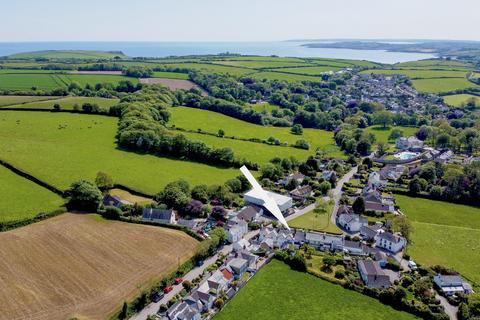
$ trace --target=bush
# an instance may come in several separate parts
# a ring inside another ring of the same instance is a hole
[[[122,211],[118,208],[114,206],[106,206],[105,209],[101,214],[104,218],[112,220],[119,220],[122,214]]]
[[[345,278],[345,274],[344,272],[339,270],[340,271],[336,271],[334,277],[335,275],[335,278],[339,279],[343,279]]]

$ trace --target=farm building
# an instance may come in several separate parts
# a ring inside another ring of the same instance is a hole
[[[175,217],[175,213],[170,209],[161,209],[149,208],[145,208],[143,209],[142,220],[145,221],[149,221],[170,224],[175,224],[176,222]]]

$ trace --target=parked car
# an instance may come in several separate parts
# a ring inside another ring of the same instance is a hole
[[[172,285],[168,285],[168,286],[164,288],[163,292],[165,293],[163,294],[166,294],[172,291],[173,290],[173,286]]]
[[[412,270],[417,270],[417,264],[412,260],[411,259],[408,263],[409,268]]]
[[[183,278],[180,277],[175,279],[175,284],[177,285],[182,283],[183,282]]]
[[[160,301],[165,295],[165,293],[163,292],[157,292],[159,293],[155,293],[152,298],[153,302],[155,302],[155,303]],[[173,287],[172,288],[173,290]]]

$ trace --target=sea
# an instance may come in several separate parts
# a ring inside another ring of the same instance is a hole
[[[247,55],[256,55],[267,56],[274,55],[282,57],[328,58],[366,60],[389,64],[435,58],[433,54],[421,53],[391,52],[382,50],[362,50],[327,48],[309,48],[302,45],[307,42],[283,41],[276,42],[0,42],[0,57],[22,52],[28,52],[44,50],[90,50],[113,51],[121,51],[129,57],[159,57],[180,56],[231,53]]]

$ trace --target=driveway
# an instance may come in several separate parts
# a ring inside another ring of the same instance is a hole
[[[180,283],[180,285],[175,285],[172,291],[167,294],[158,302],[153,302],[146,306],[143,310],[136,314],[131,317],[130,320],[146,320],[148,316],[156,314],[161,304],[165,304],[183,289],[183,287]],[[230,245],[225,245],[219,252],[213,256],[205,260],[201,266],[196,267],[186,274],[183,278],[185,280],[191,281],[202,274],[207,267],[212,264],[216,261],[220,252],[226,255],[232,252],[234,246]],[[259,230],[255,230],[248,233],[244,236],[244,239],[249,240],[259,234]]]
[[[333,211],[331,217],[331,223],[335,225],[336,225],[337,212],[339,207],[339,203],[342,195],[342,189],[343,185],[347,182],[356,174],[358,170],[358,166],[355,166],[348,172],[339,180],[338,179],[336,187],[332,190],[332,196],[334,200],[334,206]]]
[[[459,319],[457,317],[458,307],[451,305],[446,298],[437,294],[436,293],[436,298],[440,300],[441,305],[444,307],[445,311],[450,318],[451,320],[455,320]]]

